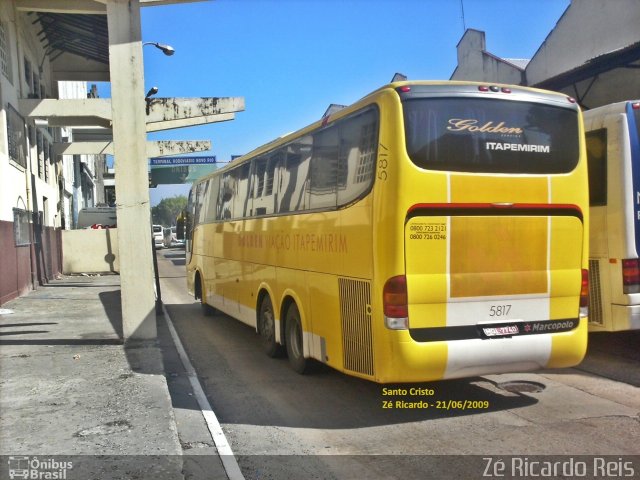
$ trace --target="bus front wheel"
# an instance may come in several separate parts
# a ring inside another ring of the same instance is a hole
[[[296,304],[293,302],[287,310],[285,321],[285,332],[286,348],[290,364],[295,371],[301,374],[305,372],[308,362],[303,353],[303,332],[301,324],[299,311]]]
[[[273,307],[269,295],[265,295],[260,304],[258,315],[258,330],[260,337],[262,348],[269,357],[279,357],[282,353],[282,346],[276,342],[275,325],[275,317]]]

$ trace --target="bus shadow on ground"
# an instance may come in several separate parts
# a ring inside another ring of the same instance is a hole
[[[314,362],[309,374],[299,375],[290,368],[287,358],[266,358],[254,329],[223,314],[206,317],[199,312],[199,304],[186,305],[166,305],[186,351],[192,361],[204,390],[221,422],[234,424],[327,429],[356,428],[487,414],[535,405],[539,400],[530,394],[507,391],[491,380],[481,377],[412,384],[378,384],[341,373],[325,365]],[[185,408],[191,408],[187,405],[173,405]]]

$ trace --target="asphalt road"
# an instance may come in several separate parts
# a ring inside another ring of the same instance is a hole
[[[383,386],[347,376],[320,365],[312,374],[301,376],[292,371],[286,358],[272,360],[262,353],[255,330],[225,315],[202,316],[199,304],[186,293],[184,249],[158,250],[163,301],[242,469],[245,478],[339,478],[480,478],[492,469],[494,462],[514,455],[521,468],[513,476],[527,472],[527,457],[559,455],[562,461],[583,459],[592,478],[602,478],[593,461],[616,463],[621,474],[633,472],[633,477],[640,478],[640,377],[639,332],[591,335],[588,357],[579,368],[520,374],[497,375],[416,385]],[[413,388],[425,389],[414,395],[385,395],[385,388]],[[399,401],[426,401],[442,408],[401,408]],[[457,401],[469,401],[479,408],[457,409]],[[461,455],[457,457],[424,457],[436,455]]]

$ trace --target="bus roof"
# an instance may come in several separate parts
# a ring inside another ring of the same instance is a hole
[[[419,86],[434,87],[443,92],[448,91],[462,93],[468,93],[475,92],[477,87],[484,86],[490,86],[508,89],[513,92],[541,95],[549,101],[558,102],[562,99],[570,98],[568,95],[556,92],[517,85],[512,85],[490,82],[464,81],[435,80],[398,81],[386,84],[364,96],[352,104],[341,109],[330,115],[326,115],[309,125],[293,132],[288,133],[260,146],[233,160],[223,167],[196,180],[193,185],[198,183],[245,162],[249,158],[260,154],[266,153],[289,140],[302,135],[323,125],[349,115],[355,111],[372,102],[372,98],[386,91],[391,90],[395,91],[402,87],[410,87]]]

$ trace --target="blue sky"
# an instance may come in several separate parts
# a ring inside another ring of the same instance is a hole
[[[245,97],[246,108],[233,121],[155,133],[149,139],[212,140],[212,151],[201,155],[216,155],[219,161],[228,161],[232,155],[243,154],[279,136],[299,129],[319,119],[330,103],[349,104],[390,81],[395,72],[400,72],[415,80],[449,79],[457,63],[456,46],[464,32],[460,0],[217,0],[141,9],[143,40],[169,44],[175,48],[176,54],[168,58],[152,47],[144,47],[145,87],[158,86],[158,97]],[[531,58],[569,4],[569,0],[463,0],[465,27],[486,31],[487,51],[506,58]],[[188,186],[158,186],[150,190],[152,206],[166,197],[188,193]]]

